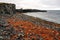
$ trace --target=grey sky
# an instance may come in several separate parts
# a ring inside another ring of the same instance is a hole
[[[0,2],[3,2],[14,3],[16,4],[16,8],[28,8],[31,9],[29,8],[35,9],[33,8],[40,9],[46,9],[50,10],[48,9],[56,10],[60,10],[60,0],[0,0]]]

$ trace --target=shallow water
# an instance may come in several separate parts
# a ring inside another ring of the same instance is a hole
[[[32,16],[37,17],[45,20],[53,22],[58,23],[60,24],[60,10],[49,10],[46,12],[37,12],[27,13],[23,13],[30,16]]]

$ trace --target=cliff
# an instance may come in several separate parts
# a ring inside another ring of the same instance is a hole
[[[15,14],[15,4],[7,3],[0,3],[0,15],[11,14]]]

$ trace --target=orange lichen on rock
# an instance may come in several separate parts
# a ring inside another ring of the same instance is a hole
[[[59,40],[60,40],[60,32],[58,32],[58,31],[47,28],[44,27],[40,25],[36,25],[31,22],[18,19],[17,18],[18,21],[15,20],[17,19],[9,19],[6,21],[8,21],[10,25],[12,25],[15,29],[15,30],[19,32],[23,32],[24,33],[23,38],[26,40],[40,40],[41,38],[45,40],[56,40],[54,39]],[[13,37],[11,38],[16,39],[14,35],[13,36]],[[22,30],[21,31],[21,29],[22,29]],[[18,35],[18,34],[17,33],[17,35]]]

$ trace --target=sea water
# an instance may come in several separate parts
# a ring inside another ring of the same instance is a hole
[[[44,20],[53,22],[58,23],[60,24],[60,10],[47,10],[47,12],[36,12],[24,13],[25,15],[34,16],[32,17],[37,17]]]

